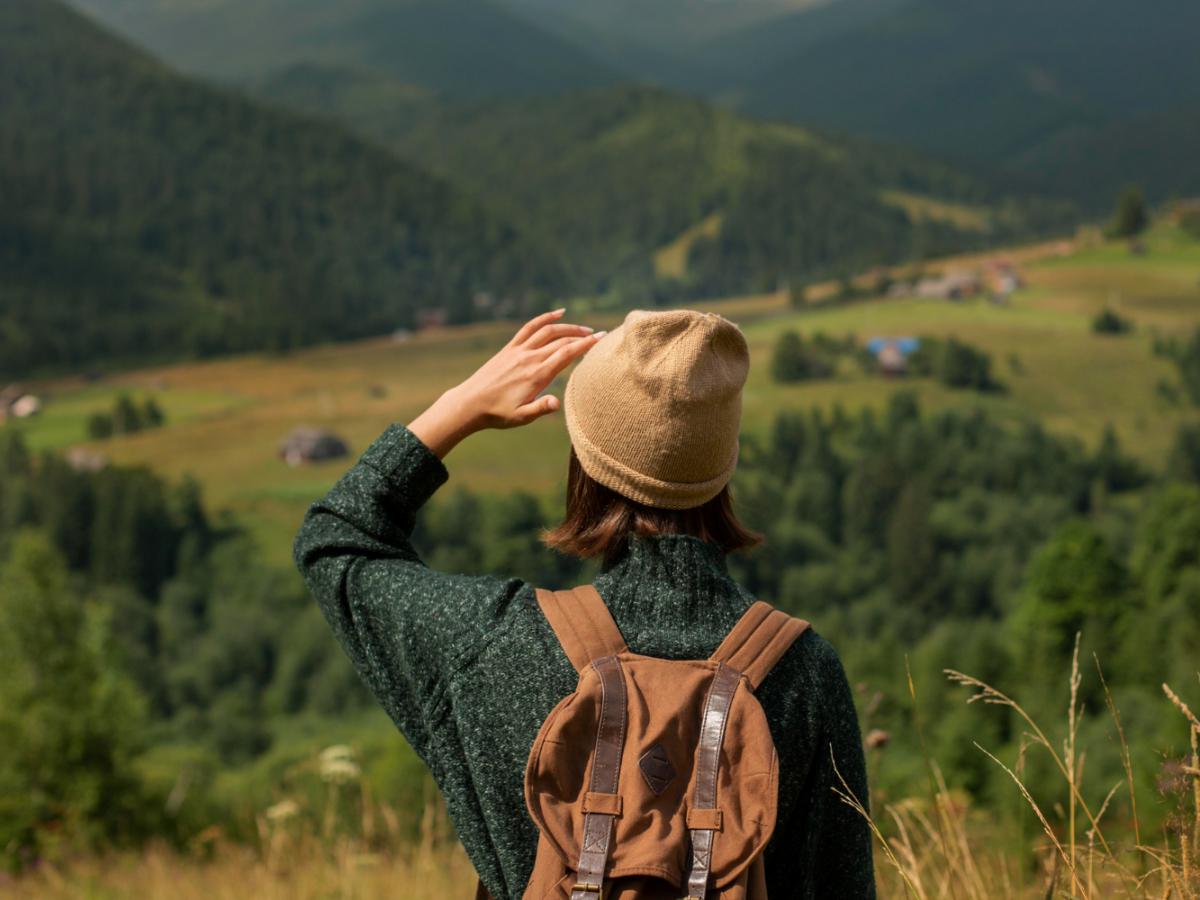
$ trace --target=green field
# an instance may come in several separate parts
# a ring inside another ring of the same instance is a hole
[[[1152,354],[1154,335],[1178,334],[1200,325],[1200,245],[1163,226],[1148,237],[1146,255],[1133,256],[1123,244],[1087,243],[1021,249],[998,255],[1019,261],[1029,284],[1004,308],[979,300],[960,302],[882,298],[796,310],[781,293],[708,304],[743,325],[754,361],[745,396],[745,429],[751,433],[766,427],[781,409],[880,406],[894,390],[914,388],[928,408],[977,403],[1011,422],[1035,416],[1053,430],[1094,444],[1110,423],[1129,450],[1153,465],[1162,464],[1179,423],[1197,412],[1160,399],[1158,382],[1178,380],[1169,361]],[[467,375],[512,333],[513,324],[492,323],[422,333],[401,342],[386,338],[314,348],[284,356],[254,355],[130,372],[98,382],[63,381],[42,385],[47,407],[37,419],[19,423],[34,447],[63,447],[84,441],[86,415],[109,406],[120,391],[154,395],[168,414],[165,428],[91,444],[118,463],[145,463],[173,478],[190,472],[202,481],[211,506],[229,509],[259,537],[270,560],[286,562],[293,533],[307,505],[337,478],[349,460],[292,469],[276,457],[277,442],[296,424],[331,426],[359,453],[389,422],[411,419],[442,390]],[[1006,391],[992,396],[953,391],[926,379],[885,380],[846,365],[832,381],[780,386],[771,380],[767,365],[776,337],[786,329],[859,337],[923,334],[955,335],[988,351]],[[518,487],[548,495],[563,489],[568,441],[559,416],[524,429],[483,434],[457,449],[448,461],[453,483],[497,493]],[[1108,304],[1137,325],[1133,334],[1115,337],[1092,334],[1091,318]],[[599,316],[586,322],[599,328],[614,325],[615,318]]]

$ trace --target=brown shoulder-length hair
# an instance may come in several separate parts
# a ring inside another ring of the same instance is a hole
[[[698,507],[676,510],[656,508],[629,499],[595,480],[584,470],[573,448],[570,452],[565,517],[558,526],[543,533],[542,540],[548,546],[566,554],[583,558],[600,558],[607,563],[619,556],[632,536],[691,535],[715,546],[726,553],[753,548],[763,542],[762,536],[744,526],[734,513],[731,493],[727,484],[715,497]]]

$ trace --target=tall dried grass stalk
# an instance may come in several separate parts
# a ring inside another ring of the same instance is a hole
[[[930,774],[931,794],[928,803],[910,799],[883,807],[884,828],[877,824],[860,798],[854,797],[843,782],[836,791],[841,799],[869,820],[880,847],[880,892],[883,897],[904,895],[921,900],[944,900],[1007,897],[1101,900],[1120,897],[1200,900],[1200,720],[1169,686],[1162,685],[1167,698],[1187,718],[1191,748],[1189,761],[1178,768],[1187,784],[1179,796],[1190,820],[1166,827],[1162,846],[1144,845],[1137,807],[1132,756],[1118,710],[1097,659],[1096,666],[1120,746],[1125,788],[1129,795],[1133,844],[1120,846],[1107,840],[1101,825],[1123,783],[1112,785],[1095,811],[1084,797],[1087,751],[1078,741],[1085,710],[1081,702],[1080,639],[1076,636],[1069,678],[1065,736],[1058,749],[1022,704],[987,683],[955,670],[945,670],[949,679],[974,691],[967,701],[1008,707],[1026,726],[1013,767],[979,744],[975,746],[1007,775],[1038,822],[1044,842],[1031,847],[1041,875],[1032,877],[969,825],[967,803],[957,802],[925,748],[922,724],[914,714],[914,722]],[[1022,775],[1030,747],[1045,749],[1061,778],[1067,803],[1046,805],[1034,797]],[[916,714],[915,689],[910,675],[908,683]],[[1088,827],[1080,834],[1080,813]]]

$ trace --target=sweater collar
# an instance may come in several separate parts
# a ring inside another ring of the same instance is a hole
[[[619,556],[601,568],[601,573],[666,582],[682,586],[698,581],[697,587],[707,586],[713,578],[728,578],[725,554],[716,546],[691,535],[681,534],[670,534],[644,537],[632,536]]]
[[[695,651],[689,644],[697,628],[705,633],[724,634],[752,601],[729,575],[724,552],[714,545],[689,535],[661,535],[650,537],[632,538],[620,556],[603,567],[595,579],[595,584],[621,627],[626,640],[638,652],[670,658],[689,658]]]

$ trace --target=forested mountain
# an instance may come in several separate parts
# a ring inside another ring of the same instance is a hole
[[[1049,190],[1058,190],[1095,209],[1119,187],[1132,183],[1140,184],[1151,198],[1159,200],[1175,196],[1195,197],[1200,194],[1200,98],[1169,110],[1116,119],[1107,124],[1066,134],[1053,141],[1030,148],[1012,161],[1010,168],[1026,174],[1032,183]]]
[[[590,291],[618,290],[637,302],[654,279],[653,260],[657,251],[705,221],[707,235],[692,242],[686,275],[670,289],[692,296],[773,287],[782,279],[807,279],[917,255],[979,245],[1064,226],[1071,210],[1035,202],[1006,201],[986,182],[906,150],[833,137],[796,126],[752,120],[699,100],[649,88],[625,86],[549,98],[456,104],[442,102],[376,76],[309,66],[293,68],[259,86],[269,98],[312,112],[335,116],[477,193],[500,213],[558,249],[571,267],[572,284]],[[965,217],[914,214],[914,208],[942,209],[944,203],[970,210]]]
[[[751,113],[897,142],[1018,175],[1039,189],[1062,192],[1097,211],[1127,182],[1143,182],[1154,199],[1198,190],[1200,62],[1192,36],[1200,32],[1200,6],[1183,0],[1166,0],[1138,12],[1120,0],[988,3],[984,0],[832,0],[826,2],[696,3],[686,0],[654,4],[654,14],[630,15],[627,0],[598,0],[585,4],[563,4],[545,0],[506,0],[514,8],[539,14],[579,42],[590,41],[605,51],[605,58],[634,75],[682,90],[717,97]]]
[[[461,95],[523,95],[552,93],[617,81],[616,72],[590,57],[587,51],[488,0],[209,0],[204,3],[182,3],[177,0],[73,0],[76,5],[183,70],[221,79],[241,78],[302,61],[344,64],[380,71],[409,82]]]
[[[1050,158],[1064,168],[1091,161],[1092,152],[1103,151],[1114,128],[1135,134],[1143,114],[1172,117],[1200,99],[1200,58],[1193,39],[1200,30],[1200,6],[1189,0],[1161,0],[1150,7],[1136,9],[1121,0],[1014,0],[1002,4],[978,0],[838,0],[828,8],[797,14],[725,40],[709,49],[715,58],[744,62],[738,91],[747,109],[902,142],[946,154],[1034,172]],[[1156,141],[1140,140],[1146,155],[1132,154],[1101,171],[1090,169],[1105,182],[1087,186],[1092,192],[1143,174],[1167,152],[1177,168],[1195,165],[1185,147],[1173,147],[1175,131],[1158,129]],[[828,27],[840,15],[843,26]]]
[[[324,123],[315,123],[185,80],[53,0],[8,0],[0,5],[0,343],[0,375],[105,360],[276,347],[377,333],[412,323],[417,308],[436,305],[463,320],[478,290],[524,299],[533,288],[559,285],[557,265],[496,217],[446,183]]]

